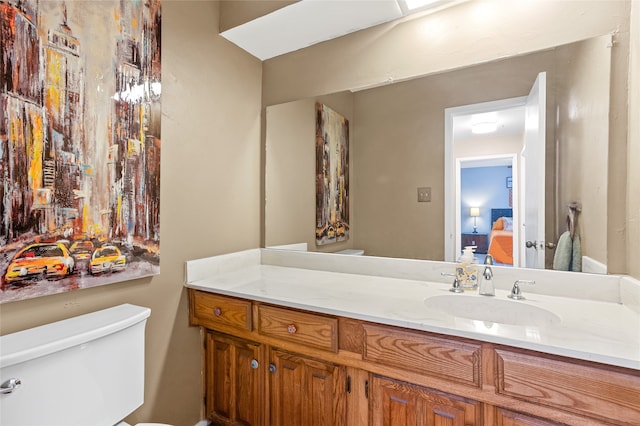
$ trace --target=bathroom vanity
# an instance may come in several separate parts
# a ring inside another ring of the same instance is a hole
[[[446,263],[258,249],[186,262],[191,324],[203,328],[205,413],[214,424],[291,425],[471,425],[638,424],[640,417],[640,318],[638,282],[625,277],[581,275],[579,284],[574,274],[495,267],[496,297],[485,297],[470,293],[454,294],[448,291],[452,283],[440,273],[451,271],[453,264]],[[507,299],[512,278],[536,280],[536,285],[524,288],[525,301]]]

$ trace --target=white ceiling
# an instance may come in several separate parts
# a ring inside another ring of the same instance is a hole
[[[408,0],[302,0],[221,33],[222,36],[259,59],[265,60],[354,32],[404,17],[409,14],[427,9],[434,10],[446,4],[455,2],[451,0],[433,0],[429,5],[410,11],[407,7]]]

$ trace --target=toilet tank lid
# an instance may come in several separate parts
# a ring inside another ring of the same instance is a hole
[[[129,304],[123,304],[114,307],[78,316],[64,320],[6,335],[0,337],[0,368],[24,362],[94,340],[119,331],[146,320],[150,315],[150,308]]]

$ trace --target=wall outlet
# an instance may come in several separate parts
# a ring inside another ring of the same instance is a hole
[[[418,196],[418,202],[430,202],[431,200],[431,187],[419,187],[417,188]]]

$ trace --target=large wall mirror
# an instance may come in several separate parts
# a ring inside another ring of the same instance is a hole
[[[365,255],[433,260],[455,260],[465,237],[475,233],[489,237],[493,223],[492,210],[511,207],[516,229],[513,239],[515,266],[533,267],[525,262],[526,239],[522,227],[527,220],[520,202],[525,196],[525,171],[536,169],[523,155],[525,113],[517,104],[527,98],[540,72],[545,74],[544,127],[543,175],[537,172],[537,183],[541,186],[543,197],[540,201],[544,226],[542,233],[544,243],[556,243],[567,227],[568,208],[576,202],[580,209],[577,220],[585,271],[607,273],[610,211],[610,129],[612,81],[620,65],[612,55],[616,37],[608,33],[531,52],[501,58],[364,89],[354,88],[266,106],[265,205],[264,244],[268,247],[305,243],[309,251],[337,252],[348,249],[363,250]],[[350,240],[321,247],[315,245],[315,129],[314,110],[316,102],[322,102],[347,118],[350,124]],[[510,101],[515,103],[509,121],[498,122],[498,132],[475,134],[470,131],[471,113],[466,118],[464,107],[496,105],[505,110]],[[545,252],[546,262],[535,267],[553,268],[554,249],[543,247],[536,248]],[[419,188],[430,188],[430,201],[418,202]],[[471,216],[471,207],[479,208],[479,216]],[[464,183],[464,176],[471,176],[471,185]],[[497,174],[494,180],[485,177]]]

